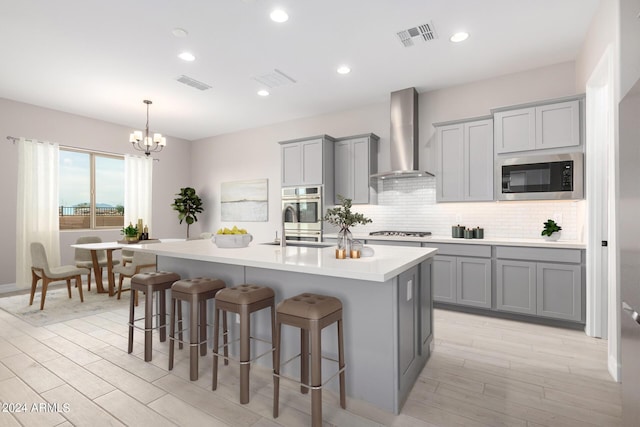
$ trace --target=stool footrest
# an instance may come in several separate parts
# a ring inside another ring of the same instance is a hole
[[[346,367],[346,363],[342,368],[340,368],[332,375],[327,379],[319,386],[312,386],[302,383],[300,380],[280,374],[273,373],[273,377],[281,378],[297,383],[303,387],[313,390],[321,389],[330,381],[338,375],[345,371]],[[279,370],[284,366],[298,358],[303,354],[299,353],[279,365]],[[321,356],[322,359],[328,360],[334,362],[339,363],[339,360],[326,356]]]
[[[258,355],[251,359],[247,361],[241,361],[238,359],[227,356],[219,352],[213,352],[213,354],[225,360],[230,360],[241,365],[249,364],[258,359],[266,355],[274,352],[276,348],[272,347],[272,348],[263,353]],[[239,338],[225,344],[219,346],[219,351],[224,350],[224,348],[234,343],[239,341]],[[271,342],[260,338],[249,336],[250,340],[254,340],[263,342],[268,344],[272,344]]]

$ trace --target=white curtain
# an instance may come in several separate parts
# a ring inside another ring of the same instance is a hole
[[[148,226],[151,238],[157,236],[152,227],[152,181],[153,159],[142,157],[129,155],[125,155],[125,188],[124,211],[124,223],[126,227],[130,222],[135,226],[140,218],[143,220],[143,224]]]
[[[44,245],[50,266],[60,266],[59,219],[58,205],[59,191],[59,147],[56,143],[42,142],[20,138],[18,150],[18,179],[16,235],[16,286],[21,287],[29,287],[31,283],[31,263],[30,246],[31,242],[40,242]]]

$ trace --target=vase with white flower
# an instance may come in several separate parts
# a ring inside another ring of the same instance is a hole
[[[351,211],[352,205],[352,199],[346,198],[339,194],[337,197],[341,204],[327,210],[323,220],[331,224],[340,228],[337,241],[338,249],[336,252],[336,257],[344,257],[349,255],[353,238],[350,228],[358,224],[365,224],[373,222],[362,214]]]

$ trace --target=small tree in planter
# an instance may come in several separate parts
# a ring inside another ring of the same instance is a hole
[[[191,224],[198,221],[196,214],[203,212],[202,201],[200,197],[196,193],[195,189],[188,187],[180,188],[180,192],[175,195],[179,197],[174,198],[174,203],[171,205],[174,210],[178,211],[178,217],[181,225],[184,220],[187,224],[187,240],[189,237],[189,228]]]

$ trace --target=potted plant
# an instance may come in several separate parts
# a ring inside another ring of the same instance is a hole
[[[203,212],[202,200],[196,193],[195,189],[188,187],[180,188],[180,192],[176,194],[176,197],[171,205],[174,210],[178,211],[178,216],[180,225],[184,220],[187,225],[187,240],[189,237],[189,228],[191,224],[198,221],[196,214]]]
[[[341,195],[337,195],[340,205],[333,208],[327,209],[326,213],[323,220],[335,226],[340,227],[340,231],[338,233],[338,249],[345,249],[347,254],[349,253],[352,240],[352,234],[349,228],[358,224],[363,224],[372,223],[371,219],[367,218],[362,214],[353,212],[351,211],[352,203],[352,199],[345,198]]]
[[[541,234],[545,240],[549,240],[554,241],[558,240],[560,237],[560,232],[563,228],[557,224],[553,219],[549,219],[544,223],[544,227]]]
[[[131,223],[126,227],[121,228],[121,234],[125,235],[125,240],[131,242],[136,242],[138,239],[138,228]]]

